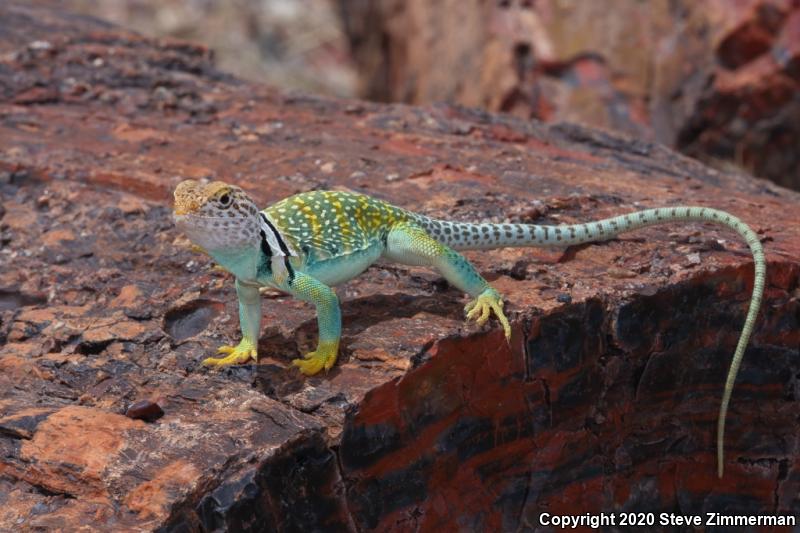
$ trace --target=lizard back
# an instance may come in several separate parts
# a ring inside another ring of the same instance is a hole
[[[410,216],[407,211],[377,199],[362,194],[336,191],[312,191],[291,196],[272,205],[263,210],[275,223],[287,238],[291,240],[297,250],[304,254],[306,265],[357,253],[372,247],[376,243],[385,240],[388,230],[396,224],[409,220]]]

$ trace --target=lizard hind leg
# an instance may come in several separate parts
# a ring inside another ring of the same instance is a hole
[[[474,298],[465,308],[468,320],[475,320],[478,325],[484,325],[493,313],[502,325],[506,339],[510,340],[511,328],[503,310],[504,303],[501,296],[475,269],[465,257],[432,237],[421,227],[407,222],[396,226],[390,231],[387,237],[384,255],[389,260],[403,264],[419,266],[430,266],[435,268],[446,278],[448,282],[469,294]]]

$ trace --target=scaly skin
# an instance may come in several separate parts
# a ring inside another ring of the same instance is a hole
[[[225,357],[204,359],[204,365],[223,366],[256,360],[261,317],[260,288],[273,287],[315,305],[319,330],[318,348],[292,363],[308,376],[330,369],[336,361],[341,335],[341,316],[338,299],[331,287],[354,278],[380,257],[403,264],[433,267],[453,285],[474,298],[465,308],[466,317],[481,326],[494,314],[502,326],[506,340],[510,340],[511,330],[501,297],[457,250],[484,250],[505,247],[560,246],[606,240],[624,232],[648,226],[679,221],[701,221],[723,225],[739,233],[750,246],[755,262],[755,281],[749,309],[729,370],[719,414],[717,444],[719,477],[723,474],[724,420],[737,373],[757,317],[764,286],[766,264],[758,235],[734,216],[711,208],[680,206],[652,209],[583,224],[551,226],[513,224],[461,223],[432,219],[360,194],[318,191],[291,196],[261,211],[240,188],[221,182],[204,185],[189,179],[179,184],[175,192],[175,221],[197,246],[235,277],[243,339],[238,346],[223,346],[219,350]]]

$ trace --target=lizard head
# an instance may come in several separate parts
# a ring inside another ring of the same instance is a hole
[[[174,192],[174,219],[178,227],[191,241],[209,251],[233,251],[258,244],[259,227],[258,208],[251,198],[240,188],[220,181],[204,184],[194,180],[185,180],[178,184]]]

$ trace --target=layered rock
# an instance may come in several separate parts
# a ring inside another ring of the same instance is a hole
[[[771,514],[800,513],[797,422],[800,330],[800,196],[738,173],[718,173],[660,146],[573,126],[550,126],[449,106],[407,107],[284,94],[219,73],[202,47],[180,42],[159,42],[56,9],[6,1],[0,9],[0,400],[0,529],[187,530],[489,530],[537,527],[539,513],[734,511]],[[504,250],[467,255],[505,296],[514,331],[509,345],[495,324],[478,331],[463,324],[464,296],[426,269],[380,264],[338,290],[344,315],[343,354],[332,372],[306,380],[289,363],[314,345],[316,330],[312,308],[279,294],[266,294],[259,363],[210,372],[198,363],[219,345],[237,340],[236,302],[231,279],[193,251],[170,222],[170,190],[182,178],[234,180],[264,204],[299,191],[328,187],[365,192],[417,211],[455,219],[555,223],[584,221],[644,207],[693,203],[730,210],[761,234],[770,264],[765,304],[739,377],[728,422],[726,478],[716,479],[713,437],[723,382],[752,286],[752,262],[745,245],[725,230],[693,224],[653,228],[609,242],[564,250]]]

